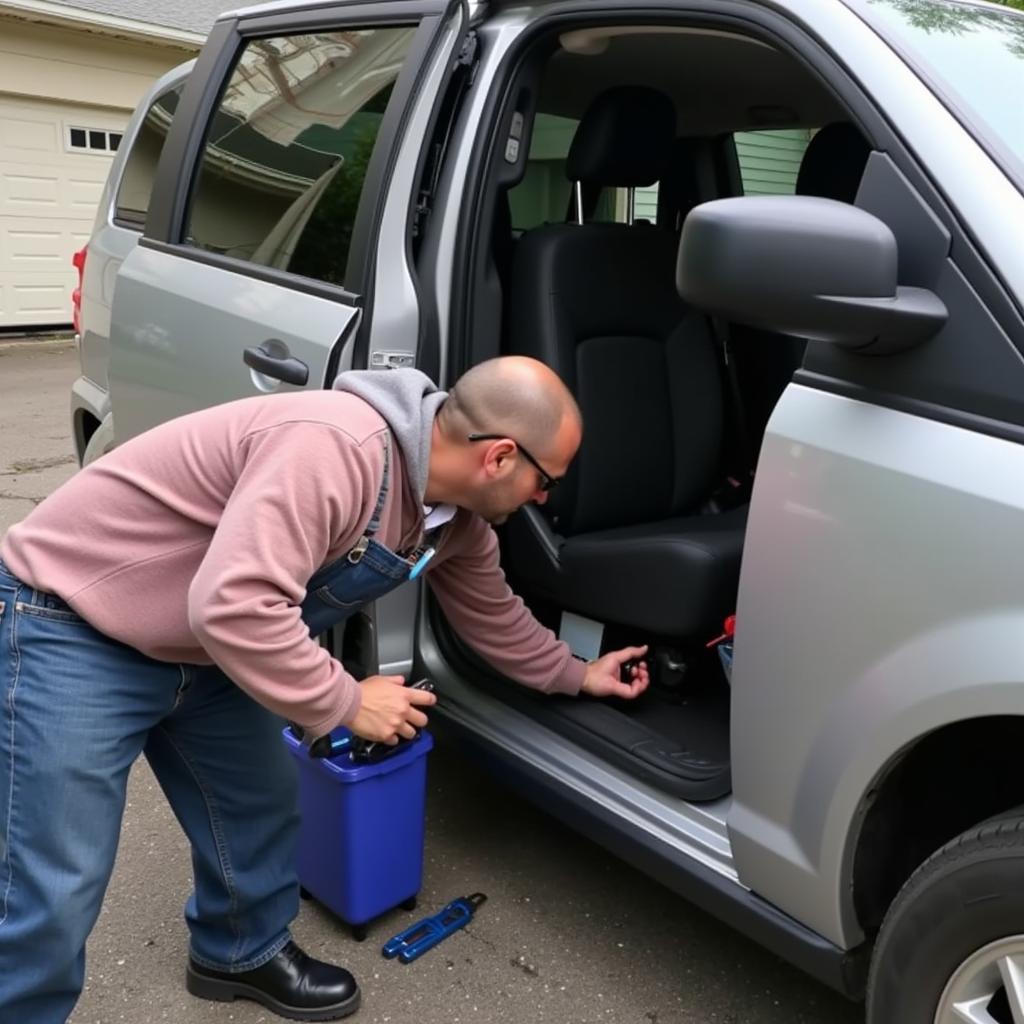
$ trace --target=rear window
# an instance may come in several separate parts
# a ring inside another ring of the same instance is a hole
[[[577,120],[539,112],[535,119],[525,173],[521,182],[509,192],[513,229],[521,232],[548,223],[565,221],[571,191],[571,184],[565,173],[567,155],[578,124]]]
[[[118,189],[115,206],[115,220],[133,228],[142,229],[145,223],[157,167],[172,121],[184,88],[184,80],[174,88],[158,97],[150,107],[137,133],[126,161]]]
[[[369,165],[389,100],[415,34],[415,28],[397,27],[307,34],[252,40],[243,51],[209,127],[188,217],[187,242],[209,252],[344,287],[353,229]]]
[[[570,204],[573,186],[566,174],[567,158],[579,121],[575,119],[539,112],[535,118],[525,173],[521,182],[509,191],[509,198],[513,229],[517,234],[548,223],[564,223],[573,210]],[[617,216],[619,191],[624,198],[625,190],[604,189],[590,218],[596,221],[623,220],[624,216]]]

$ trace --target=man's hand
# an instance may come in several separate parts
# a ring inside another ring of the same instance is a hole
[[[436,696],[430,692],[406,687],[402,676],[372,676],[361,683],[361,706],[350,726],[353,733],[367,740],[380,741],[393,745],[398,743],[400,738],[412,739],[416,734],[416,730],[427,726],[427,716],[417,708],[436,704]]]
[[[636,698],[646,690],[650,681],[646,662],[640,662],[638,666],[633,668],[631,682],[621,682],[621,668],[628,661],[642,658],[647,653],[647,646],[641,647],[631,647],[611,652],[592,662],[588,663],[582,687],[580,692],[595,697],[607,697],[611,696],[627,699]]]

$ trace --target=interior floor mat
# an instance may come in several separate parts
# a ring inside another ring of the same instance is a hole
[[[435,629],[454,645],[467,677],[484,690],[619,767],[670,794],[693,802],[712,801],[728,794],[731,788],[729,756],[729,688],[723,679],[691,680],[677,693],[668,695],[652,688],[635,701],[604,700],[545,695],[499,677],[491,667],[452,634],[435,610]]]

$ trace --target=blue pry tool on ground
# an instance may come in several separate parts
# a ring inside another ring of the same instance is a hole
[[[392,959],[396,957],[406,964],[413,961],[470,921],[476,910],[487,898],[483,893],[475,893],[469,896],[452,901],[437,914],[424,919],[390,939],[381,949],[385,958]]]

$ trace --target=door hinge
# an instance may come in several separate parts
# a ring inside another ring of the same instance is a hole
[[[456,66],[469,67],[475,63],[477,57],[478,45],[478,37],[475,30],[471,30],[466,35],[462,42],[459,53],[456,58]]]

